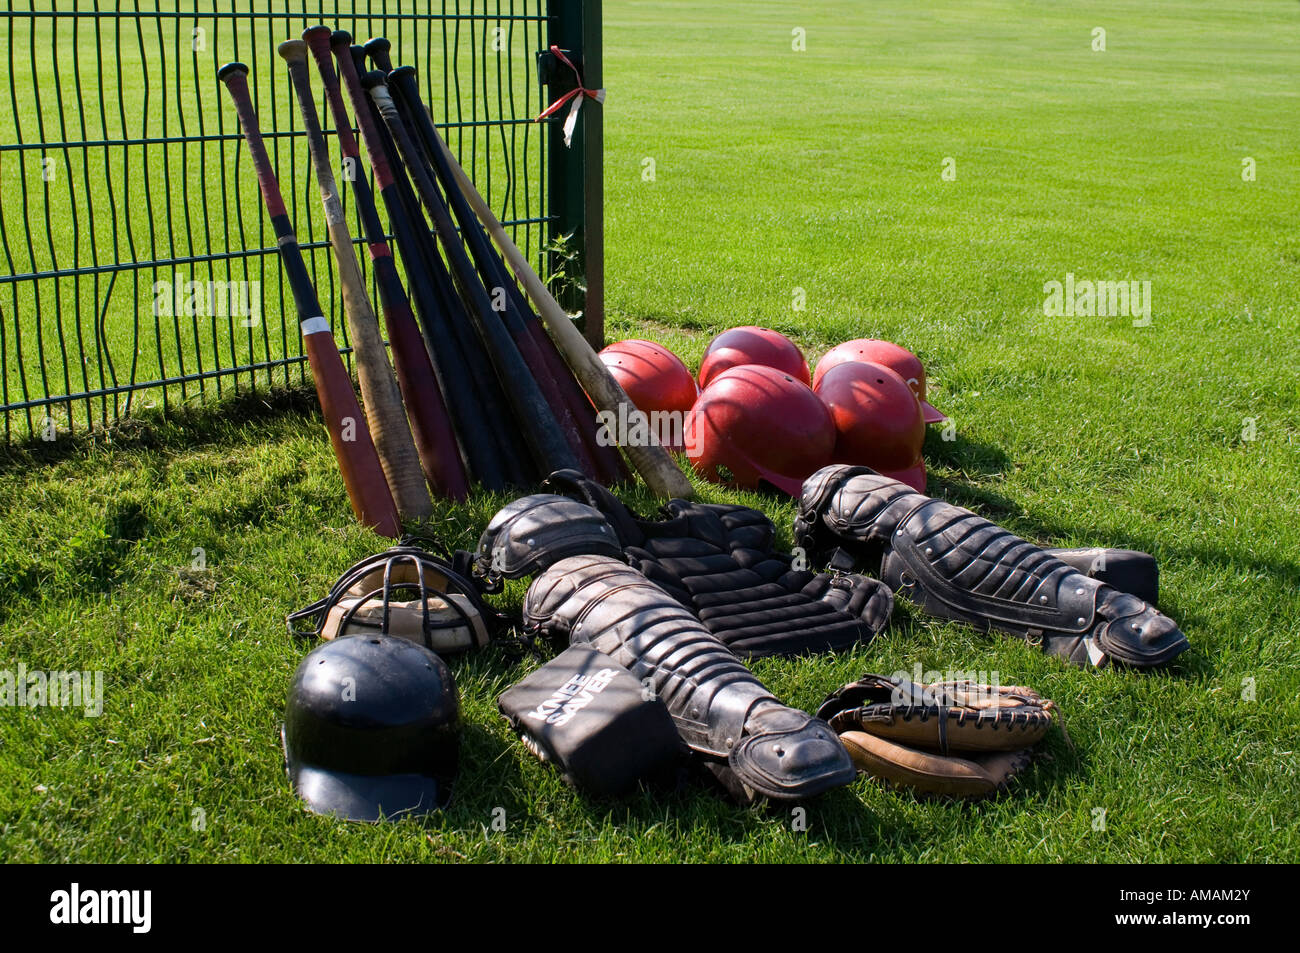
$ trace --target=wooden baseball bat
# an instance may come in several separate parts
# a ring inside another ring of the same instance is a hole
[[[330,28],[318,25],[304,32],[303,37],[317,63],[345,162],[350,162],[356,173],[352,178],[353,191],[374,270],[399,385],[410,420],[412,434],[426,480],[438,494],[461,501],[468,497],[468,477],[437,373],[427,353],[406,292],[389,248],[367,177],[360,173],[360,153],[332,60]]]
[[[280,43],[278,51],[288,64],[291,80],[300,107],[312,163],[319,188],[331,247],[337,265],[365,414],[398,512],[402,520],[423,520],[432,516],[432,504],[394,373],[388,362],[385,343],[380,333],[377,318],[367,292],[333,174],[310,83],[306,43],[300,39]]]
[[[517,248],[439,135],[437,142],[456,176],[462,191],[537,309],[565,360],[598,409],[613,414],[616,419],[625,419],[624,415],[635,411],[635,406]],[[692,485],[662,446],[651,444],[643,446],[626,446],[622,448],[649,488],[659,497],[690,499],[694,493]]]
[[[400,521],[379,458],[329,326],[324,318],[260,132],[257,115],[247,88],[248,66],[231,62],[220,69],[217,76],[226,86],[235,105],[261,191],[277,240],[279,251],[299,317],[304,346],[312,372],[327,429],[347,492],[358,520],[386,536],[397,539],[401,534]]]

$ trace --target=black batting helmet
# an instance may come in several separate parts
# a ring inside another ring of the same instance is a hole
[[[425,814],[446,807],[459,761],[459,703],[451,671],[438,655],[413,641],[385,635],[348,635],[326,642],[306,656],[298,668],[288,694],[282,738],[289,776],[294,789],[314,813],[361,821],[374,821],[409,814]]]

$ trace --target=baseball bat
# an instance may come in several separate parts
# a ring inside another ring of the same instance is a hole
[[[410,189],[399,166],[390,159],[385,130],[370,98],[361,88],[349,34],[339,31],[332,34],[330,45],[335,55],[342,84],[352,104],[380,194],[389,215],[391,227],[404,260],[412,298],[415,303],[426,354],[441,376],[447,404],[471,473],[487,489],[497,491],[514,481],[509,457],[499,442],[501,422],[507,419],[494,394],[495,378],[471,333],[454,319],[454,311],[435,281],[436,248],[430,248],[433,241],[422,221],[411,215],[402,187]]]
[[[385,344],[379,332],[378,321],[367,292],[333,174],[310,83],[305,42],[299,39],[281,43],[277,51],[286,60],[304,124],[310,157],[320,192],[328,234],[339,275],[346,317],[350,331],[364,411],[395,505],[402,520],[424,520],[432,516],[432,504],[394,373],[388,362]]]
[[[597,408],[620,419],[620,407],[626,407],[625,413],[634,411],[635,406],[520,252],[440,137],[438,142],[464,194],[537,309],[561,353]],[[624,446],[623,450],[651,490],[662,498],[692,498],[694,490],[689,481],[663,447],[652,444],[644,446]]]
[[[505,306],[501,313],[521,353],[538,378],[538,382],[584,472],[606,483],[616,482],[624,475],[618,465],[621,459],[613,447],[600,447],[597,441],[595,412],[519,291],[467,203],[433,139],[440,137],[420,96],[414,68],[405,66],[389,71],[388,81],[401,115],[417,134],[417,139],[441,183],[464,240],[485,283],[505,294]],[[373,40],[365,47],[381,70],[389,64],[386,40]]]
[[[429,278],[453,333],[461,337],[464,350],[473,357],[475,383],[482,388],[492,405],[485,404],[485,411],[494,424],[486,429],[485,436],[497,442],[509,482],[518,485],[532,484],[551,471],[536,453],[536,444],[525,439],[522,420],[513,408],[503,380],[490,353],[490,344],[472,315],[469,295],[463,292],[463,284],[451,275],[440,251],[440,237],[436,228],[431,229],[425,215],[425,209],[412,184],[413,175],[400,154],[387,122],[381,115],[375,99],[367,94],[366,98],[396,176],[409,219],[421,242]],[[354,46],[351,51],[356,64],[364,70],[365,54],[362,47]]]
[[[420,161],[418,153],[398,113],[381,72],[374,71],[362,79],[371,94],[416,186],[417,193],[434,222],[452,271],[466,299],[471,320],[486,348],[536,461],[547,472],[562,469],[578,469],[578,464],[538,386],[509,334],[494,310],[486,289],[477,276],[433,181]]]
[[[603,445],[599,439],[595,408],[572,375],[551,338],[543,330],[537,317],[495,253],[476,217],[463,208],[463,202],[455,208],[457,218],[486,281],[498,287],[506,287],[522,328],[512,328],[512,333],[524,333],[534,340],[540,362],[554,382],[563,413],[570,419],[585,452],[583,462],[594,469],[587,471],[610,486],[630,477],[626,465],[615,447]],[[432,143],[438,135],[430,114],[421,101],[413,67],[394,68],[390,58],[391,44],[385,37],[376,37],[367,42],[364,49],[376,67],[389,76],[390,85],[400,94],[398,99],[411,101],[415,124],[427,153],[448,196],[454,201],[462,198],[447,165],[439,161],[442,151]]]
[[[578,421],[563,396],[559,382],[554,376],[554,368],[546,360],[534,336],[530,335],[514,300],[507,293],[513,282],[503,281],[501,275],[493,270],[491,261],[484,258],[482,249],[474,243],[481,236],[465,229],[466,212],[456,205],[457,194],[445,191],[451,211],[460,226],[461,233],[484,285],[492,289],[494,309],[505,325],[521,356],[533,374],[548,406],[554,414],[568,445],[578,459],[580,468],[584,473],[596,474],[596,466],[582,438]],[[389,87],[401,118],[412,137],[428,169],[438,170],[429,162],[429,148],[425,141],[430,120],[419,100],[418,90],[412,90],[412,69],[402,68],[389,74]],[[470,214],[469,220],[477,223]]]
[[[303,41],[310,49],[320,73],[345,162],[351,162],[354,198],[373,265],[399,386],[409,415],[413,440],[426,481],[440,494],[463,502],[468,496],[468,480],[457,441],[435,371],[427,355],[404,288],[385,237],[367,177],[360,173],[360,155],[330,55],[330,28],[318,25],[304,32]]]
[[[401,534],[400,521],[378,455],[329,326],[322,312],[260,132],[258,120],[247,86],[248,66],[231,62],[220,69],[217,76],[226,86],[234,103],[279,248],[279,252],[298,313],[303,342],[332,445],[356,518],[382,535],[397,539]]]

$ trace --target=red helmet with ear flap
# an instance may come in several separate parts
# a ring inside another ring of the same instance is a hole
[[[856,361],[880,364],[894,371],[910,385],[921,404],[924,420],[926,424],[944,421],[948,418],[928,403],[925,370],[919,358],[913,353],[891,342],[878,339],[856,339],[842,343],[828,351],[818,363],[813,378],[814,389],[825,373],[839,364]]]
[[[749,364],[762,365],[775,368],[809,386],[810,380],[807,362],[797,345],[783,334],[772,330],[753,326],[742,326],[723,332],[715,337],[708,346],[701,364],[699,379],[701,388],[707,387],[717,375],[730,368]]]
[[[829,410],[805,383],[775,368],[758,365],[743,365],[719,373],[701,393],[686,422],[686,452],[696,471],[708,479],[750,489],[770,486],[795,497],[801,494],[803,479],[830,462],[835,443],[835,428]]]
[[[831,413],[837,435],[833,462],[869,467],[881,474],[905,483],[921,493],[926,487],[926,474],[922,453],[925,436],[925,425],[920,404],[908,383],[899,374],[880,364],[852,361],[834,366],[821,376],[815,392]]]

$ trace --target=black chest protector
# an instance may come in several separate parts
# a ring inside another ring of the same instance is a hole
[[[536,495],[512,503],[493,518],[479,543],[479,571],[511,578],[536,574],[577,551],[609,555],[614,536],[625,560],[693,613],[713,635],[739,656],[795,655],[842,649],[871,639],[888,621],[894,599],[888,586],[863,575],[814,573],[797,565],[795,557],[774,551],[775,527],[763,513],[745,506],[669,501],[658,521],[640,518],[603,487],[572,471],[557,471],[545,484],[559,495]],[[611,531],[595,525],[598,514]]]

